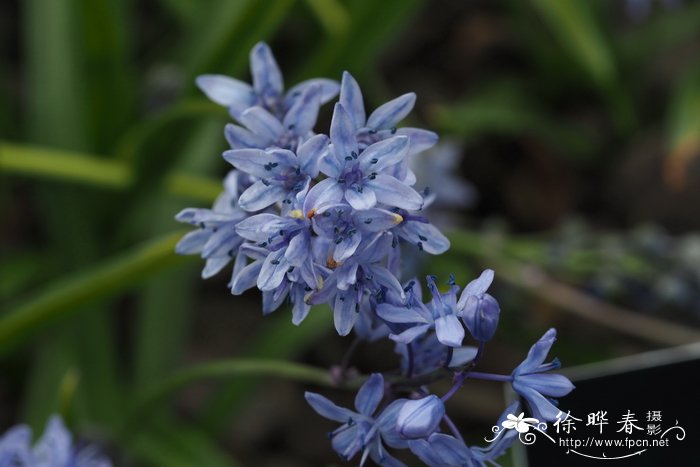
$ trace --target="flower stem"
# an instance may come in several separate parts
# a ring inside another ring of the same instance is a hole
[[[485,380],[501,382],[511,382],[513,378],[511,375],[504,375],[488,373],[470,371],[465,374],[465,378],[468,377],[480,379]]]

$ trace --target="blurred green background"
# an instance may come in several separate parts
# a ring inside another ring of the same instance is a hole
[[[193,86],[198,73],[221,73],[248,80],[248,50],[261,39],[269,42],[289,84],[314,76],[336,78],[347,69],[360,81],[369,109],[403,92],[416,91],[419,99],[411,123],[431,129],[453,143],[454,172],[478,194],[472,201],[438,209],[454,244],[449,253],[423,262],[422,269],[445,276],[454,271],[461,284],[486,266],[496,269],[496,295],[503,308],[502,325],[484,363],[496,371],[509,371],[548,326],[561,329],[556,351],[566,366],[696,341],[700,335],[700,190],[697,157],[700,153],[700,3],[695,1],[517,0],[248,0],[25,0],[0,3],[0,431],[21,420],[40,430],[49,414],[60,411],[79,435],[100,442],[119,465],[322,465],[336,461],[323,434],[330,428],[304,405],[301,392],[311,384],[328,384],[323,371],[278,362],[294,360],[323,369],[338,363],[352,340],[335,336],[326,310],[318,310],[296,329],[286,309],[262,320],[258,295],[229,296],[225,274],[203,283],[198,259],[176,257],[172,250],[183,230],[172,218],[182,207],[210,205],[228,168],[221,156],[226,110],[208,102]],[[478,442],[502,408],[501,389],[474,383],[453,400],[456,419],[469,438]],[[362,373],[393,368],[397,361],[387,343],[360,346],[353,363]],[[326,107],[317,128],[326,128],[330,114]],[[426,154],[424,170],[435,170]]]

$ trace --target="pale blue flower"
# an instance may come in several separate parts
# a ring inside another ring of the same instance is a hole
[[[408,444],[411,451],[423,461],[427,465],[431,467],[481,467],[483,464],[476,460],[472,451],[464,442],[450,435],[439,433],[435,433],[426,439],[411,440]]]
[[[313,87],[318,87],[320,91],[320,103],[326,103],[337,95],[339,87],[336,81],[320,78],[312,79],[302,82],[291,89],[285,94],[282,74],[268,45],[262,42],[254,46],[250,54],[250,62],[253,86],[236,79],[221,75],[201,75],[196,80],[197,85],[211,100],[220,105],[226,106],[233,117],[239,120],[244,111],[252,107],[259,106],[279,119],[283,119],[304,92]]]
[[[422,398],[413,400],[409,400],[404,403],[399,411],[396,428],[398,433],[404,438],[409,439],[427,438],[438,429],[439,425],[445,414],[445,408],[444,403],[440,398],[432,394]]]
[[[563,397],[574,389],[574,385],[564,375],[545,373],[551,370],[558,369],[561,365],[558,359],[546,364],[543,363],[556,339],[556,330],[551,328],[531,348],[526,358],[512,373],[512,386],[515,392],[525,399],[532,413],[533,417],[541,421],[554,421],[561,412],[553,402],[551,398]]]
[[[250,214],[239,207],[238,201],[241,192],[245,191],[252,181],[249,176],[234,170],[229,173],[224,181],[224,191],[217,199],[211,209],[186,208],[176,215],[176,220],[199,228],[187,234],[179,241],[175,251],[179,254],[200,254],[206,262],[201,274],[206,279],[216,274],[228,264],[236,255],[244,240],[236,233],[235,226]]]
[[[468,284],[462,294],[458,303],[461,318],[473,337],[480,342],[485,342],[491,340],[497,328],[500,314],[500,308],[498,302],[490,295],[486,291],[493,281],[495,271],[488,269],[482,272],[481,276]]]
[[[405,401],[401,399],[394,401],[380,411],[378,415],[374,415],[384,397],[384,380],[381,374],[373,373],[359,390],[355,400],[355,411],[340,407],[321,395],[310,392],[304,393],[307,401],[317,413],[326,418],[343,423],[339,428],[329,433],[333,448],[343,460],[349,460],[362,451],[360,465],[363,465],[369,456],[378,465],[394,467],[405,466],[387,452],[384,443],[392,447],[401,449],[406,447],[406,441],[400,438],[396,431],[396,423],[399,411]]]
[[[55,415],[48,420],[42,437],[31,447],[32,437],[31,429],[24,425],[15,426],[6,432],[0,439],[0,467],[111,467],[111,462],[100,454],[93,446],[77,446],[73,444],[72,436],[59,416]]]

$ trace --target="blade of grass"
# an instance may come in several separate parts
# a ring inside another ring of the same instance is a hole
[[[53,284],[35,294],[33,298],[0,318],[0,354],[5,353],[13,347],[27,341],[29,337],[40,329],[55,321],[69,316],[79,311],[81,306],[115,294],[162,270],[184,262],[186,258],[174,255],[174,246],[183,234],[179,232],[151,241],[70,276]]]

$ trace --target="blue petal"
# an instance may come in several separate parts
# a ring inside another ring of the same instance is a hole
[[[446,467],[448,466],[453,467],[460,466],[460,464],[453,464],[451,465],[444,462],[441,456],[431,445],[427,440],[410,440],[408,443],[409,449],[424,463],[430,467]]]
[[[488,289],[493,281],[494,277],[494,271],[490,269],[486,269],[481,273],[480,277],[472,281],[467,285],[463,294],[466,293],[474,295],[479,295],[485,293]]]
[[[398,122],[402,120],[412,109],[415,103],[416,97],[415,93],[410,92],[398,97],[384,104],[376,109],[368,118],[366,126],[374,130],[385,129],[389,129],[396,126]]]
[[[225,126],[224,135],[227,141],[232,149],[257,148],[261,149],[266,147],[267,139],[255,134],[248,130],[231,123],[230,123]]]
[[[357,418],[357,414],[351,410],[338,406],[326,398],[319,394],[309,392],[305,392],[305,399],[314,410],[320,415],[325,418],[339,422],[345,423],[349,420]]]
[[[287,194],[287,190],[283,186],[270,183],[267,185],[262,181],[258,181],[242,193],[239,199],[239,206],[246,211],[253,212],[261,210],[275,203],[284,199]]]
[[[340,92],[340,103],[347,111],[353,123],[355,130],[365,126],[365,119],[366,119],[362,93],[357,82],[348,71],[344,71],[342,78]]]
[[[239,119],[247,128],[260,137],[265,139],[270,142],[277,142],[284,133],[284,128],[278,119],[262,107],[257,106],[248,109],[243,112]]]
[[[314,78],[301,82],[290,89],[287,93],[285,99],[286,107],[289,108],[294,104],[295,99],[299,97],[308,87],[315,86],[319,86],[321,90],[321,104],[325,104],[337,96],[340,87],[337,81],[324,78]]]
[[[299,267],[309,258],[310,248],[310,235],[302,232],[291,239],[285,253],[285,255],[288,261],[292,266]]]
[[[336,179],[340,178],[343,170],[344,165],[336,159],[335,155],[332,150],[332,145],[329,145],[328,150],[323,153],[320,157],[318,164],[321,172],[329,177]]]
[[[313,178],[317,177],[319,173],[319,162],[324,152],[328,150],[329,139],[326,135],[320,134],[309,139],[300,146],[297,150],[297,156],[299,160],[299,165],[302,172],[307,175]]]
[[[199,229],[188,233],[176,244],[176,253],[185,255],[192,254],[196,254],[201,252],[204,246],[212,234],[212,230],[208,229]]]
[[[263,96],[268,96],[281,97],[284,86],[282,75],[271,51],[267,44],[260,42],[254,46],[250,54],[250,60],[253,83],[256,91]]]
[[[267,241],[271,235],[275,235],[290,224],[289,220],[271,213],[260,213],[247,218],[236,225],[236,232],[242,237],[249,240],[255,241],[259,243]]]
[[[410,308],[405,306],[398,306],[387,303],[382,303],[377,305],[376,312],[380,318],[391,323],[401,323],[405,324],[410,323],[428,323],[428,320],[414,308]]]
[[[337,262],[343,262],[354,254],[361,241],[361,237],[358,233],[344,238],[338,243],[335,246],[333,253],[333,259]]]
[[[356,310],[357,302],[356,297],[357,293],[353,290],[346,291],[340,291],[337,293],[334,305],[334,322],[336,330],[341,337],[349,334],[357,318],[358,314]]]
[[[378,373],[373,373],[361,387],[358,392],[355,399],[355,407],[358,411],[360,413],[369,417],[375,412],[384,395],[384,380],[382,374]]]
[[[435,319],[435,327],[438,340],[444,345],[452,347],[460,347],[464,338],[464,328],[457,317],[451,314]]]
[[[255,261],[252,263],[247,265],[235,274],[232,280],[231,287],[231,293],[234,295],[239,295],[256,285],[263,263],[262,261]]]
[[[366,148],[360,156],[359,161],[361,170],[366,173],[373,172],[379,172],[399,162],[407,156],[409,145],[409,139],[404,136],[396,136],[373,144]]]
[[[209,99],[218,104],[223,106],[230,107],[231,112],[234,117],[238,118],[241,112],[255,104],[255,94],[252,87],[248,84],[230,77],[219,75],[201,75],[196,78],[196,84],[205,94]]]
[[[273,312],[283,304],[288,294],[290,288],[289,283],[283,281],[279,286],[271,290],[265,291],[262,294],[262,305],[263,317]]]
[[[517,380],[513,382],[512,386],[515,392],[522,396],[526,401],[532,413],[532,416],[540,421],[544,421],[548,422],[555,421],[561,412],[561,410],[541,394],[535,390],[526,385],[521,385]]]
[[[452,465],[456,466],[467,465],[475,465],[473,455],[464,442],[459,440],[452,436],[435,432],[428,440],[435,452],[439,453],[443,465]]]
[[[50,461],[50,465],[63,466],[69,464],[72,452],[72,436],[63,423],[60,417],[54,415],[48,421],[42,437],[33,448],[33,456],[36,461]]]
[[[361,211],[352,212],[352,217],[355,224],[359,230],[367,232],[377,232],[390,229],[400,224],[403,220],[402,216],[393,212],[384,209],[374,208]]]
[[[0,462],[4,462],[3,466],[28,466],[32,465],[32,459],[30,446],[32,439],[32,433],[30,428],[25,425],[18,425],[11,428],[0,437]]]
[[[284,255],[286,249],[282,249],[274,252],[271,252],[265,260],[261,269],[257,282],[258,288],[262,291],[269,291],[279,286],[283,280],[290,266],[290,265]]]
[[[304,201],[303,209],[307,217],[313,217],[317,209],[328,203],[336,203],[343,198],[343,190],[335,179],[327,178],[313,186],[309,191]]]
[[[355,135],[355,129],[352,121],[347,112],[340,103],[336,103],[331,123],[330,132],[330,137],[332,144],[332,151],[337,161],[343,166],[347,157],[355,157],[359,154],[358,147]]]
[[[292,288],[292,290],[290,293],[292,300],[293,305],[292,314],[292,322],[294,325],[298,325],[303,322],[312,307],[306,303],[304,299],[304,291],[302,287],[297,286]]]
[[[344,291],[357,282],[357,271],[359,266],[356,261],[350,261],[343,264],[335,270],[334,275],[336,276],[337,284],[337,288]]]
[[[316,123],[321,103],[320,101],[321,93],[321,88],[312,86],[307,88],[304,92],[295,102],[284,118],[283,124],[286,129],[294,134],[301,136],[306,136],[313,128]]]
[[[417,154],[434,146],[437,142],[439,138],[437,134],[431,131],[417,128],[404,127],[397,130],[396,135],[400,135],[409,137],[410,143],[409,155]]]
[[[402,226],[398,233],[409,242],[415,245],[420,244],[420,249],[430,254],[439,254],[443,253],[449,249],[450,243],[448,239],[432,224],[415,221],[409,221]]]
[[[290,151],[282,149],[277,149],[266,151],[258,149],[238,149],[234,150],[228,150],[223,153],[223,158],[228,162],[238,169],[251,175],[264,179],[283,174],[291,168],[297,167],[298,161],[294,153]]]
[[[399,411],[397,419],[397,430],[405,439],[411,439],[426,438],[436,431],[445,414],[445,407],[443,401],[435,395],[430,395],[419,399],[406,401]]]
[[[539,366],[543,363],[556,339],[556,330],[551,328],[532,346],[525,360],[513,371],[513,375],[518,375],[532,373],[536,371]]]
[[[222,270],[231,260],[231,257],[227,256],[216,257],[208,258],[203,269],[201,273],[201,278],[206,279],[212,277]]]
[[[526,385],[540,393],[546,396],[558,398],[569,394],[575,387],[568,378],[559,374],[534,374],[530,375],[523,375],[517,377],[518,384]]]
[[[399,399],[391,402],[387,407],[383,409],[381,413],[376,419],[376,425],[381,434],[383,440],[391,447],[399,449],[403,449],[407,447],[407,441],[400,436],[396,429],[396,424],[399,412],[403,405],[408,399]]]
[[[374,192],[378,201],[389,206],[401,208],[408,210],[418,210],[422,207],[423,201],[422,197],[412,188],[408,186],[391,176],[383,174],[379,174],[372,180],[366,181],[366,186],[370,187]]]
[[[423,325],[417,325],[410,328],[398,334],[392,334],[389,336],[394,342],[405,344],[409,344],[417,338],[425,334],[432,326],[432,324],[425,324]]]
[[[376,196],[373,190],[369,188],[364,188],[360,191],[354,187],[350,187],[344,191],[346,200],[354,209],[361,210],[369,209],[375,206],[377,202]]]

